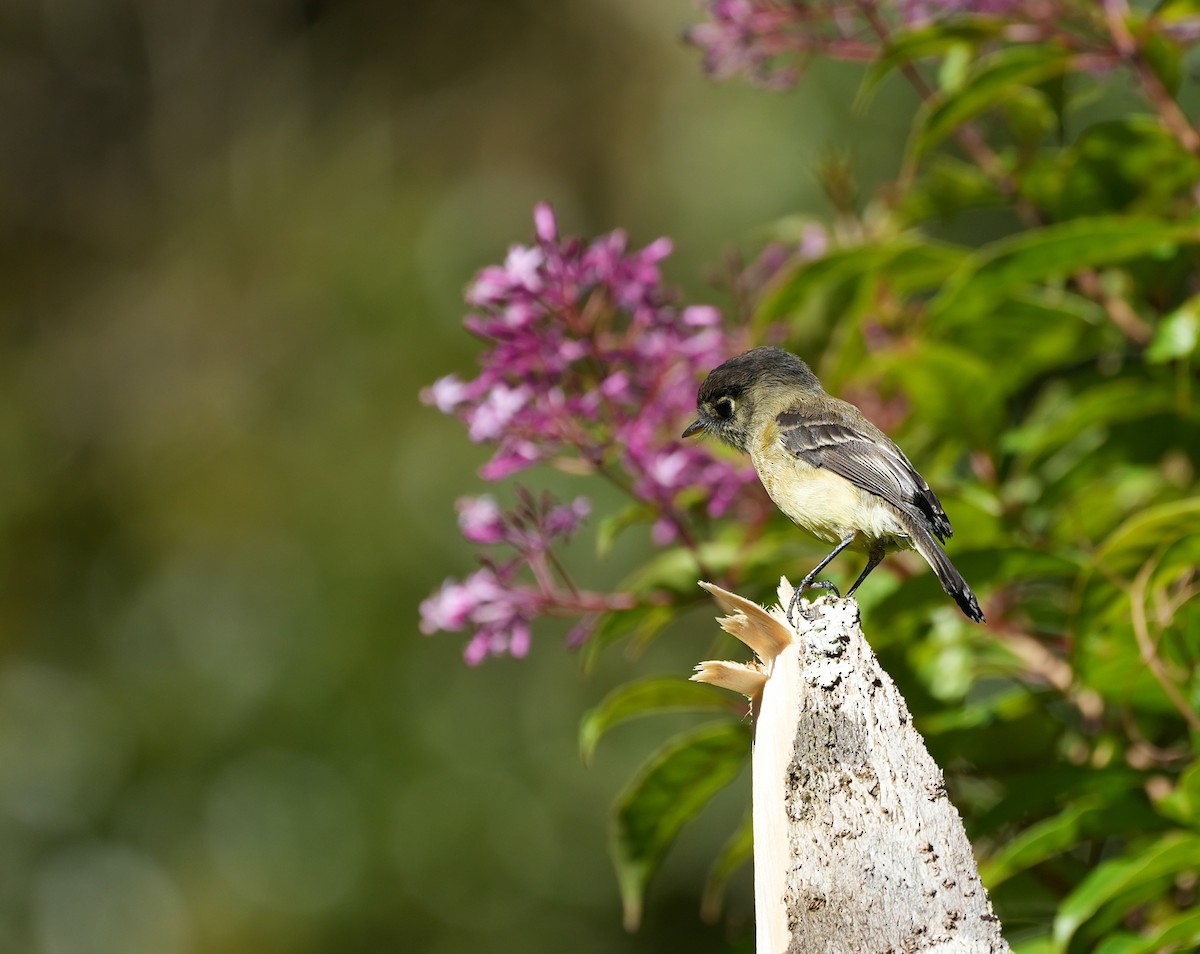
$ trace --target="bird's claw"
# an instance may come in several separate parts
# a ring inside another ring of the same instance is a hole
[[[804,580],[794,589],[786,614],[789,626],[795,628],[793,617],[795,611],[799,605],[802,595],[806,590],[817,588],[831,590],[836,597],[840,598],[840,592],[838,588],[833,582],[826,580]]]

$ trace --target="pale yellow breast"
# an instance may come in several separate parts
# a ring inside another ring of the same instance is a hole
[[[869,550],[874,542],[880,541],[893,548],[906,535],[892,507],[881,499],[861,489],[850,481],[826,469],[815,468],[796,458],[773,440],[751,450],[751,456],[762,483],[775,504],[795,523],[819,539],[832,543],[840,542],[852,530],[860,532],[852,548]]]

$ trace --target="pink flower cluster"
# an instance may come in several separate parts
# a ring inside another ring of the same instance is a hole
[[[678,438],[694,410],[696,388],[702,375],[738,350],[722,327],[719,311],[709,306],[677,307],[663,284],[659,264],[672,250],[668,239],[660,239],[638,251],[630,251],[625,234],[617,230],[590,243],[560,238],[551,208],[540,204],[535,211],[536,239],[532,245],[511,247],[503,266],[485,267],[467,291],[467,302],[476,309],[465,319],[466,328],[491,345],[481,358],[482,372],[472,381],[446,376],[421,393],[424,401],[463,420],[473,441],[496,445],[497,450],[480,474],[487,480],[499,480],[539,462],[570,459],[574,465],[627,484],[636,498],[663,510],[654,535],[664,543],[675,537],[679,497],[689,491],[704,494],[710,516],[725,513],[742,486],[755,480],[752,469],[714,458],[706,447]]]
[[[471,440],[496,448],[480,476],[494,482],[543,462],[607,479],[648,508],[655,541],[663,545],[686,533],[688,506],[700,500],[710,517],[724,515],[745,485],[757,482],[752,467],[713,456],[709,447],[678,436],[694,415],[696,388],[704,374],[741,348],[721,326],[720,312],[708,306],[679,307],[663,284],[659,264],[672,250],[665,238],[631,251],[624,233],[617,230],[592,242],[560,238],[552,209],[540,204],[535,211],[535,240],[510,249],[503,265],[484,268],[467,290],[466,328],[487,343],[476,378],[443,377],[421,393],[422,401],[462,420]],[[580,642],[598,613],[633,605],[628,595],[580,592],[551,552],[555,542],[572,534],[587,513],[587,500],[562,505],[521,492],[521,508],[505,514],[489,495],[459,501],[459,525],[466,539],[479,545],[508,545],[517,555],[501,565],[485,559],[483,568],[462,582],[451,580],[421,605],[422,631],[475,629],[465,657],[471,664],[495,653],[526,654],[533,618],[549,614],[582,616],[584,620],[569,639]]]
[[[1021,15],[1028,11],[1040,18],[1048,17],[1054,0],[898,0],[894,3],[856,0],[701,0],[708,19],[690,28],[686,40],[703,51],[705,72],[719,80],[741,74],[768,88],[784,88],[795,84],[807,59],[817,55],[836,59],[861,62],[870,61],[880,53],[891,29],[899,25],[913,27],[948,15]]]
[[[1032,3],[1028,0],[901,0],[897,5],[905,25],[917,25],[955,14],[969,14],[983,16],[1011,16],[1024,13],[1027,8],[1038,7],[1033,12],[1040,14],[1047,5],[1046,0],[1036,0]]]
[[[509,574],[498,574],[494,568],[484,567],[462,581],[447,579],[439,590],[420,604],[421,631],[426,634],[442,631],[460,631],[470,624],[475,631],[464,652],[464,659],[470,665],[476,665],[488,655],[510,654],[519,658],[527,654],[531,640],[530,622],[537,610],[537,594],[531,588],[515,585]]]
[[[784,88],[796,82],[799,70],[786,60],[804,48],[807,17],[801,4],[765,0],[713,0],[706,5],[710,19],[691,28],[686,34],[687,41],[703,50],[705,71],[715,79],[725,79],[743,73],[760,84],[772,88]]]
[[[511,513],[504,513],[491,495],[458,500],[459,527],[467,540],[481,545],[506,544],[514,551],[506,562],[498,563],[488,560],[482,568],[462,581],[451,579],[420,605],[421,632],[460,631],[469,626],[475,631],[463,654],[468,664],[476,665],[489,655],[509,654],[523,658],[530,648],[533,618],[575,600],[581,610],[588,610],[589,598],[576,594],[560,594],[552,575],[549,553],[556,540],[570,538],[590,513],[590,503],[581,497],[568,504],[557,504],[546,494],[539,502],[522,492],[520,506]],[[520,583],[520,571],[531,567],[536,587]]]
[[[527,494],[522,494],[522,508],[510,514],[505,514],[491,495],[461,498],[457,503],[460,530],[466,539],[477,544],[508,543],[527,558],[532,554],[549,550],[555,537],[569,537],[579,528],[590,513],[590,503],[586,498],[578,497],[570,504],[556,504],[548,495],[544,495],[539,507]]]

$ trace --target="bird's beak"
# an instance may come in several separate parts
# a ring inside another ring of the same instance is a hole
[[[705,430],[705,422],[701,419],[697,419],[687,426],[682,435],[683,438],[687,438],[700,431]]]

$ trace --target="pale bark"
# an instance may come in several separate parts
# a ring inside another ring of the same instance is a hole
[[[861,630],[856,602],[826,597],[803,605],[794,631],[778,606],[771,612],[714,586],[703,584],[729,615],[720,624],[756,651],[760,663],[703,663],[694,678],[726,686],[750,697],[754,706],[753,793],[757,954],[879,954],[924,951],[1000,954],[1009,951],[981,880],[960,817],[946,795],[941,771],[931,758],[894,683],[881,668]],[[792,587],[782,581],[779,600],[786,606]]]

